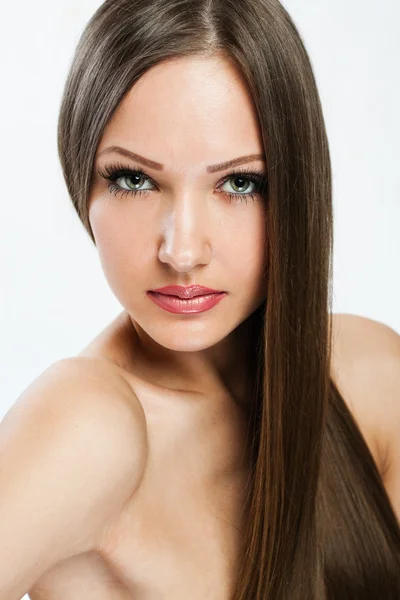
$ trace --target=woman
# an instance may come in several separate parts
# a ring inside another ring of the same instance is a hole
[[[400,532],[397,507],[398,473],[394,468],[394,441],[379,435],[399,412],[394,399],[385,401],[386,414],[375,421],[378,396],[357,389],[359,359],[374,361],[373,347],[391,357],[390,379],[398,367],[399,336],[384,326],[355,317],[329,317],[333,229],[330,156],[320,101],[308,55],[290,16],[277,0],[205,1],[114,0],[105,2],[90,20],[79,42],[65,88],[59,119],[59,152],[65,180],[76,211],[97,248],[107,281],[125,310],[78,355],[55,363],[28,388],[5,418],[0,430],[3,457],[0,559],[0,600],[15,600],[28,591],[31,600],[130,599],[307,600],[400,598]],[[390,464],[390,487],[383,483]]]

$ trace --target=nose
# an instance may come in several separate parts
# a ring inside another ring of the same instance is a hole
[[[208,264],[213,256],[213,251],[210,236],[210,227],[206,217],[206,211],[203,206],[199,206],[200,202],[206,203],[204,199],[199,199],[199,204],[195,205],[194,199],[186,197],[177,201],[168,214],[164,222],[163,233],[158,255],[161,262],[169,264],[175,271],[186,272],[193,270],[196,266]]]

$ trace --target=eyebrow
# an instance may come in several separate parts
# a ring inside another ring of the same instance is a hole
[[[107,153],[117,153],[136,161],[144,165],[149,168],[160,171],[164,170],[164,165],[158,162],[149,159],[119,146],[111,146],[104,149],[98,156],[99,157]],[[208,173],[213,173],[225,170],[238,165],[257,160],[261,160],[266,161],[266,158],[264,154],[252,154],[250,155],[244,156],[229,160],[225,162],[208,166],[206,169]]]

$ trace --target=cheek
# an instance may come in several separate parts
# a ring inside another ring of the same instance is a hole
[[[247,245],[242,239],[238,250],[231,257],[229,263],[231,267],[233,279],[240,283],[247,292],[259,288],[264,271],[266,263],[264,246],[260,239],[258,244],[253,240]]]
[[[106,206],[97,206],[90,212],[90,220],[99,256],[106,278],[113,287],[126,280],[132,280],[139,271],[146,267],[145,260],[148,256],[149,240],[150,233],[148,228],[142,226],[133,216],[127,217],[126,213]]]
[[[243,219],[240,229],[236,229],[235,233],[227,237],[225,244],[226,252],[230,252],[229,264],[231,265],[238,280],[245,281],[249,283],[258,281],[266,265],[267,259],[267,247],[265,216],[264,210],[257,211],[248,221]]]

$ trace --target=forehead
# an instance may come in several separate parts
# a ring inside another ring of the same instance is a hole
[[[188,170],[242,154],[263,153],[263,148],[256,111],[250,93],[240,72],[234,64],[222,57],[186,57],[166,61],[158,64],[145,73],[135,84],[124,98],[106,129],[97,152],[110,145],[119,145],[147,156],[166,165],[166,169]]]

